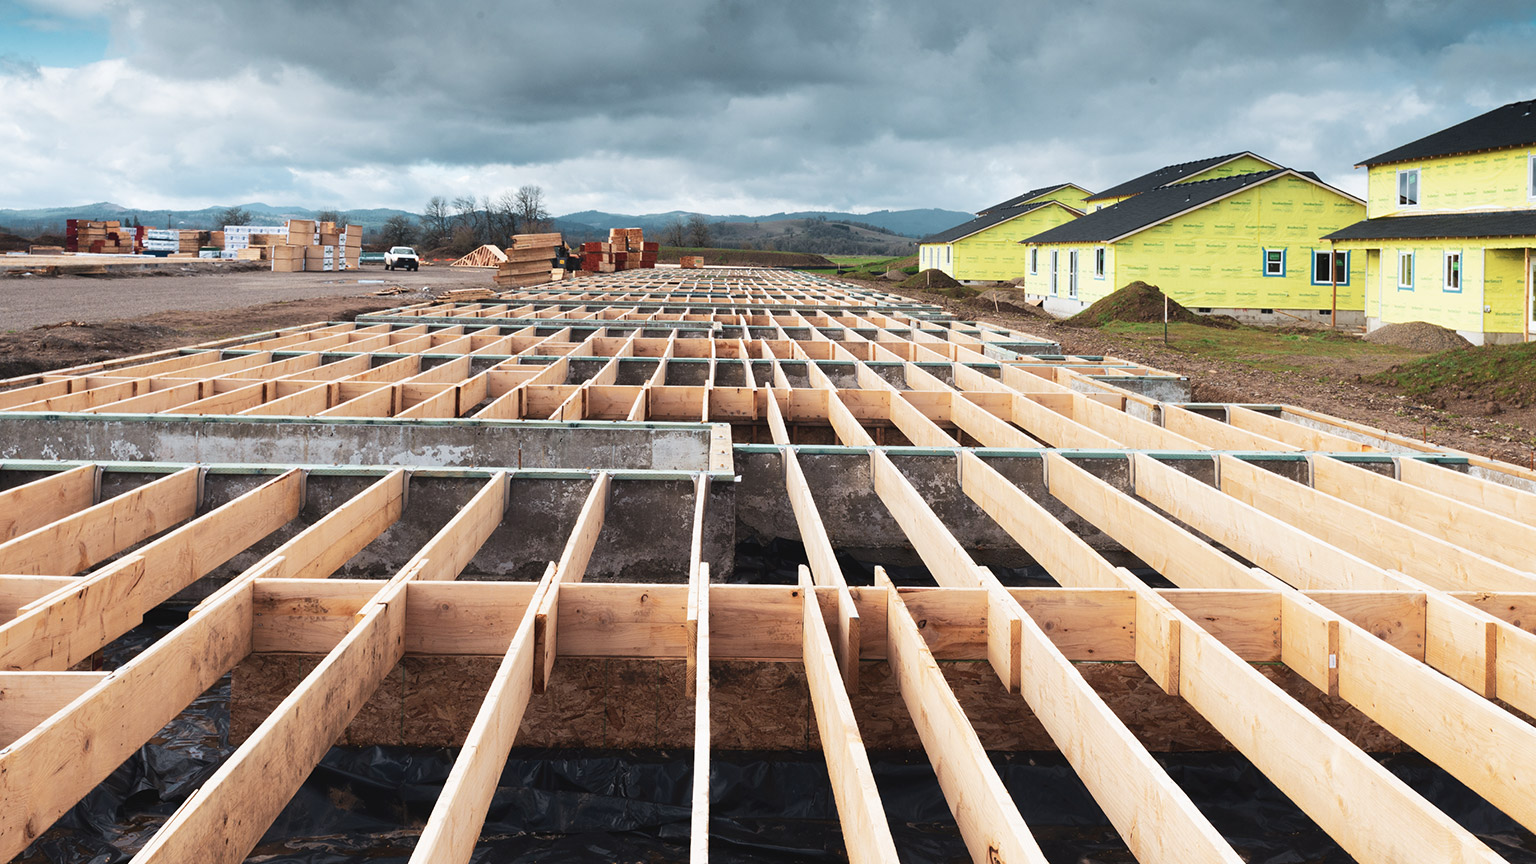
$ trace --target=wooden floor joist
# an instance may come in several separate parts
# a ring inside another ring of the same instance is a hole
[[[0,382],[0,862],[18,855],[175,717],[234,669],[237,702],[263,662],[307,657],[238,738],[238,746],[144,839],[141,861],[244,861],[335,745],[416,662],[479,667],[452,732],[460,747],[421,831],[412,861],[469,861],[514,747],[538,737],[561,688],[582,687],[583,663],[621,661],[655,666],[657,687],[641,701],[626,683],[616,727],[633,702],[676,704],[671,747],[692,748],[688,829],[667,838],[677,858],[702,863],[728,846],[711,838],[711,757],[773,696],[731,684],[741,664],[787,664],[804,729],[794,746],[820,748],[849,861],[899,861],[871,757],[878,737],[899,733],[928,761],[954,818],[953,834],[976,862],[1042,862],[1045,856],[984,746],[1003,718],[1028,711],[1138,862],[1236,862],[1249,830],[1223,835],[1148,746],[1144,721],[1095,681],[1109,668],[1244,756],[1345,853],[1362,862],[1502,860],[1481,838],[1345,734],[1352,722],[1372,731],[1353,740],[1400,741],[1471,790],[1478,813],[1464,824],[1536,826],[1536,473],[1291,406],[1192,403],[1187,380],[1117,357],[1069,355],[1050,340],[810,274],[747,269],[621,271],[460,301],[451,299]],[[796,576],[773,584],[738,584],[736,542],[781,544]],[[177,595],[203,598],[145,649],[113,642]],[[351,441],[399,433],[380,464],[311,464],[357,460]],[[881,556],[924,585],[896,588]],[[1055,585],[1011,581],[1028,566]]]

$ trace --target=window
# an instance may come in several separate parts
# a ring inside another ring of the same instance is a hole
[[[1032,247],[1029,251],[1029,271],[1030,275],[1038,275],[1039,270],[1038,265],[1038,247]]]
[[[1097,247],[1094,251],[1094,275],[1096,279],[1102,279],[1105,277],[1106,265],[1106,249],[1103,247]]]
[[[1462,285],[1461,252],[1446,252],[1444,256],[1444,275],[1443,288],[1444,292],[1460,293]]]
[[[1068,298],[1076,298],[1078,295],[1078,276],[1079,254],[1077,250],[1073,250],[1069,252],[1068,265]]]
[[[1286,254],[1284,249],[1264,249],[1263,275],[1267,277],[1284,277],[1286,272],[1285,263]]]
[[[952,247],[947,245],[944,247],[945,255],[945,264],[951,263],[952,257]]]
[[[1533,154],[1528,157],[1528,197],[1532,200],[1536,200],[1536,154]]]
[[[1058,278],[1059,250],[1052,249],[1050,254],[1049,275],[1049,282],[1050,292],[1053,296],[1058,294]]]
[[[1414,251],[1399,251],[1398,256],[1398,290],[1413,290],[1414,284]]]
[[[1397,172],[1399,206],[1417,206],[1419,202],[1420,169],[1410,169]]]
[[[1331,256],[1327,250],[1313,250],[1312,285],[1332,285],[1336,273],[1338,286],[1347,286],[1349,282],[1349,252],[1334,252]]]

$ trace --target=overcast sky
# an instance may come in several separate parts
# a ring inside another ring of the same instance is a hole
[[[1361,194],[1365,178],[1354,162],[1510,101],[1536,97],[1536,16],[1530,3],[1333,0],[1264,4],[1227,0],[1164,2],[987,2],[788,0],[535,3],[269,0],[224,3],[207,0],[0,0],[0,209],[108,201],[144,208],[193,208],[253,201],[312,207],[420,209],[429,195],[494,194],[528,183],[541,185],[555,213],[592,209],[631,213],[683,210],[754,215],[794,209],[874,210],[937,207],[970,212],[1038,185],[1070,180],[1095,191],[1168,163],[1248,149]]]

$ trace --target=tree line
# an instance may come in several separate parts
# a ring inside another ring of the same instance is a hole
[[[379,231],[377,242],[385,246],[418,245],[428,249],[444,248],[460,255],[486,244],[506,245],[513,234],[547,233],[553,224],[545,203],[542,187],[526,184],[515,191],[504,192],[498,196],[459,196],[450,200],[443,196],[432,196],[418,219],[399,214],[387,220]]]

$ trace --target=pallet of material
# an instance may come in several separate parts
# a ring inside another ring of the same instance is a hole
[[[479,247],[450,264],[451,267],[482,268],[495,268],[508,261],[507,254],[493,244],[487,244]]]
[[[681,269],[702,269],[704,265],[704,260],[703,256],[681,256],[679,260]]]
[[[608,242],[589,242],[582,245],[582,269],[592,272],[613,272],[627,270],[654,268],[659,252],[659,244],[644,241],[642,228],[611,229]]]

